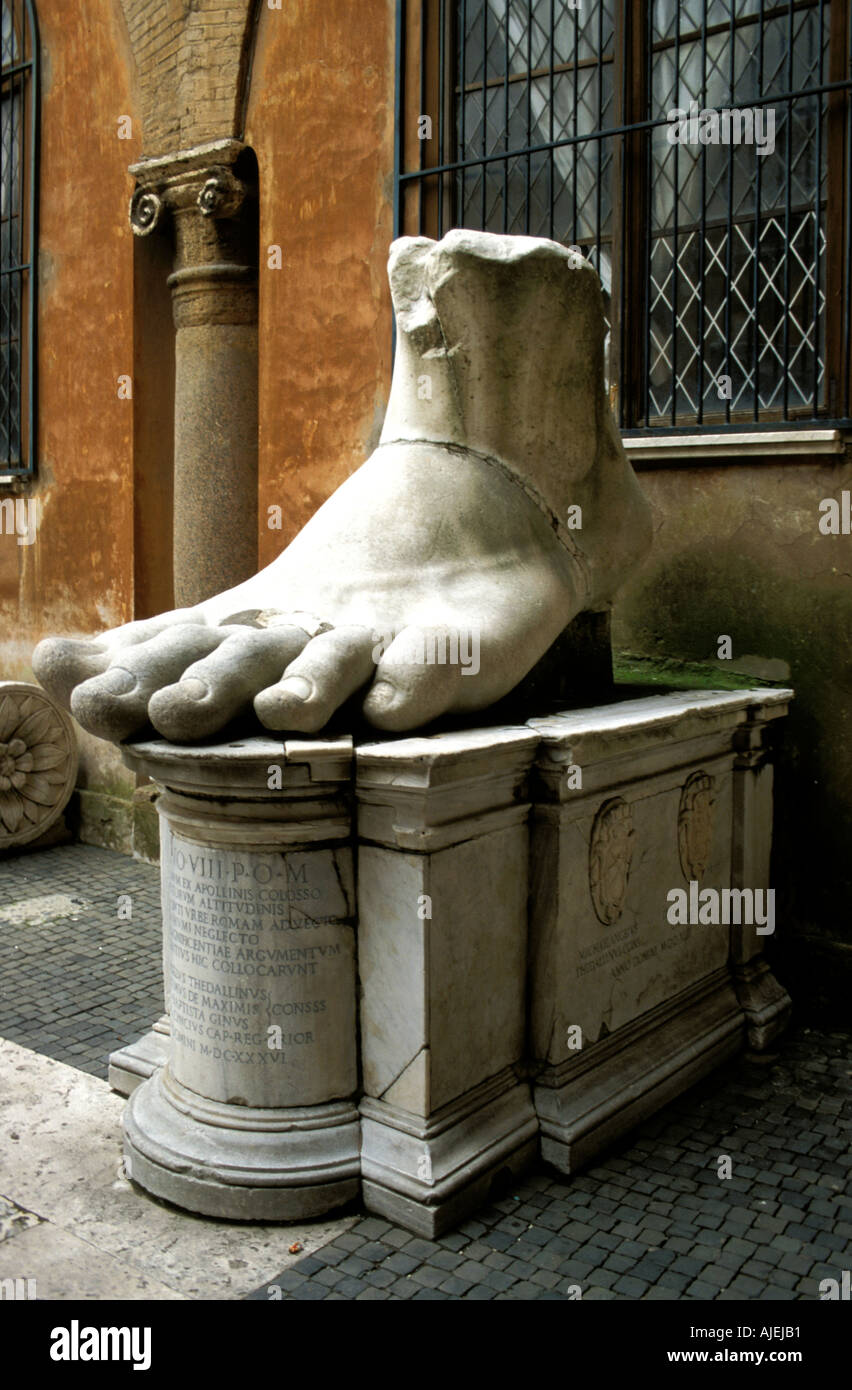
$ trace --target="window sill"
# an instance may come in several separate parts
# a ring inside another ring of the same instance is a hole
[[[623,443],[632,465],[641,467],[678,460],[701,462],[710,460],[734,463],[761,458],[772,460],[786,456],[845,455],[846,445],[843,432],[838,429],[795,429],[772,431],[705,433],[634,437],[624,438]]]

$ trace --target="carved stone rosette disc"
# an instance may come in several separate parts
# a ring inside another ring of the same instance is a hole
[[[75,783],[78,761],[78,750],[72,722],[67,714],[38,686],[25,683],[0,681],[0,850],[26,844],[42,835],[58,818],[67,804]]]
[[[683,786],[678,814],[678,846],[681,869],[687,881],[700,881],[705,873],[710,857],[713,835],[714,781],[707,772],[699,771],[692,774]]]
[[[609,925],[617,921],[623,911],[633,850],[633,824],[631,808],[622,798],[614,798],[604,803],[596,815],[591,834],[589,863],[590,892],[596,915],[602,923]]]

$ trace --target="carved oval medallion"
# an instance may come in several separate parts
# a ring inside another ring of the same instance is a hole
[[[56,821],[67,803],[74,785],[78,760],[76,739],[70,718],[38,686],[16,682],[0,682],[0,849],[23,845],[39,837]]]
[[[633,824],[631,808],[622,798],[614,798],[603,804],[596,815],[591,835],[589,867],[590,892],[597,917],[602,922],[609,925],[617,921],[623,911],[632,856]]]
[[[683,786],[678,815],[678,844],[681,869],[687,881],[700,881],[706,871],[712,849],[713,829],[714,781],[710,774],[700,771],[691,775]]]

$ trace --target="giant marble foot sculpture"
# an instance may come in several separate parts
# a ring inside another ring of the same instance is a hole
[[[120,742],[150,723],[173,742],[208,738],[253,707],[265,728],[313,734],[349,696],[363,690],[363,713],[374,727],[395,732],[417,728],[447,712],[483,710],[516,687],[580,610],[603,610],[650,543],[650,514],[627,461],[606,400],[603,371],[603,312],[597,276],[581,257],[550,241],[454,230],[441,241],[406,237],[393,245],[388,268],[399,334],[390,400],[380,444],[368,461],[337,490],[280,556],[254,578],[193,608],[122,626],[90,642],[48,638],[37,647],[32,663],[37,677],[93,734]]]

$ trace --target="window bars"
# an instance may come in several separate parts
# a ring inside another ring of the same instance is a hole
[[[0,477],[27,476],[33,473],[35,453],[35,391],[36,279],[34,270],[36,239],[38,119],[38,37],[36,16],[31,0],[0,0],[0,48],[2,55],[0,98]]]
[[[610,392],[622,430],[772,427],[789,420],[852,425],[850,312],[852,288],[852,215],[852,27],[847,0],[482,0],[397,0],[396,232],[440,236],[453,225],[550,237],[581,248],[600,274],[608,311]]]

